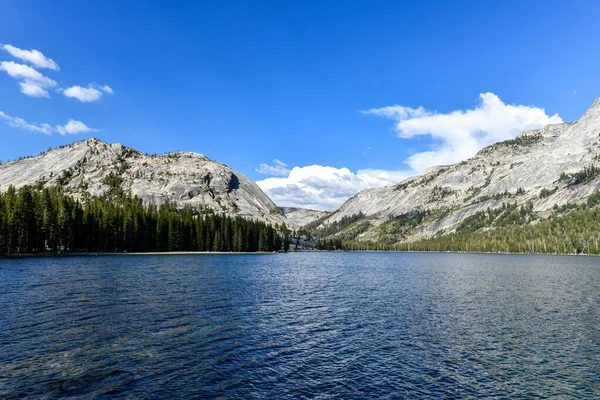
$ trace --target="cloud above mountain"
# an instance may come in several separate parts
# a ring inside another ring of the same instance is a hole
[[[57,82],[41,73],[28,65],[18,63],[11,61],[2,61],[0,64],[0,71],[5,71],[10,76],[20,81],[21,92],[32,97],[50,97],[47,89],[57,86]]]
[[[399,138],[410,139],[419,136],[429,136],[434,142],[432,150],[415,154],[405,160],[406,164],[417,173],[423,172],[426,168],[436,165],[441,165],[455,163],[473,156],[482,148],[497,142],[513,138],[524,130],[535,129],[548,125],[562,122],[561,118],[556,114],[552,116],[547,115],[544,109],[531,106],[506,104],[496,95],[492,93],[480,93],[480,105],[472,109],[466,110],[457,110],[447,113],[440,113],[419,107],[415,109],[409,107],[396,105],[362,111],[363,114],[369,114],[391,119],[396,121],[395,129]]]
[[[92,87],[85,88],[80,86],[73,86],[64,90],[63,93],[66,97],[74,98],[82,102],[92,102],[98,100],[102,96],[102,92]]]
[[[513,138],[524,130],[540,128],[548,124],[561,123],[562,119],[556,114],[552,116],[547,115],[544,109],[531,106],[506,104],[494,93],[483,93],[479,95],[480,104],[472,109],[451,111],[446,114],[420,107],[414,108],[398,105],[370,109],[360,112],[366,115],[374,115],[395,121],[395,130],[398,137],[407,140],[422,136],[428,137],[431,141],[431,150],[414,154],[403,161],[407,168],[396,170],[360,170],[355,173],[346,168],[336,168],[328,166],[314,165],[301,167],[297,166],[288,171],[285,163],[269,165],[262,163],[257,172],[278,176],[258,181],[259,186],[279,205],[313,208],[323,210],[337,207],[350,197],[362,190],[369,188],[393,185],[408,177],[421,173],[429,167],[455,163],[474,156],[482,148],[497,142]],[[289,171],[288,176],[283,173]]]
[[[389,185],[393,184],[407,177],[409,173],[401,171],[390,171],[371,169],[360,170],[354,173],[347,168],[337,168],[329,166],[313,165],[301,167],[294,167],[287,177],[273,177],[256,182],[271,198],[277,204],[281,206],[292,206],[323,210],[335,208],[357,192],[364,189]]]
[[[98,131],[89,127],[82,122],[71,119],[67,124],[54,126],[54,127],[47,123],[38,124],[34,123],[30,123],[23,119],[18,117],[11,116],[1,111],[0,112],[0,119],[5,120],[8,125],[15,128],[26,130],[32,132],[41,133],[47,135],[52,135],[54,132],[64,136],[69,134],[72,135],[92,132],[93,131]]]
[[[102,85],[90,84],[86,87],[76,85],[64,88],[60,87],[56,81],[41,73],[36,69],[49,69],[55,71],[59,71],[60,69],[57,63],[39,51],[34,49],[30,50],[24,50],[8,44],[0,45],[0,49],[3,49],[13,57],[18,59],[28,64],[23,64],[12,61],[4,61],[0,62],[0,71],[4,71],[11,77],[17,80],[23,94],[31,97],[40,98],[50,98],[50,89],[63,93],[65,97],[77,99],[81,102],[91,102],[99,100],[102,97],[103,93],[114,94],[114,90],[107,85]]]
[[[272,166],[264,163],[259,166],[255,171],[259,173],[264,175],[279,176],[289,176],[291,171],[286,167],[289,165],[277,159],[273,159]]]

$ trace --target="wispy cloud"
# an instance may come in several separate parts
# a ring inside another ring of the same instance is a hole
[[[290,174],[290,170],[286,168],[289,165],[277,159],[274,159],[272,165],[264,164],[260,164],[259,168],[256,169],[256,172],[266,175],[279,176],[287,176]]]
[[[58,64],[37,50],[24,50],[8,44],[0,45],[0,49],[4,50],[14,57],[31,64],[31,66],[11,61],[4,61],[0,62],[0,70],[4,71],[10,76],[18,80],[21,92],[30,97],[45,98],[50,98],[49,89],[61,92],[68,98],[74,98],[82,102],[91,102],[99,100],[104,93],[113,95],[114,91],[110,86],[104,85],[90,84],[86,87],[76,85],[64,88],[59,88],[56,81],[44,75],[34,68],[44,68],[56,71],[60,70]]]
[[[92,102],[97,100],[102,97],[102,92],[90,86],[86,88],[79,86],[74,86],[67,88],[62,91],[65,96],[71,98],[77,99],[81,102]]]
[[[45,76],[38,71],[31,67],[23,64],[16,63],[12,61],[2,61],[0,64],[0,70],[4,70],[9,75],[14,78],[24,79],[29,81],[36,82],[41,86],[46,87],[52,87],[58,85],[55,81]]]
[[[379,108],[375,108],[361,111],[362,114],[370,114],[391,119],[403,120],[412,118],[416,118],[426,116],[430,113],[422,107],[415,109],[408,107],[395,105],[393,106],[388,106]]]
[[[40,124],[30,123],[21,118],[11,116],[1,111],[0,112],[0,119],[5,120],[8,125],[12,127],[38,133],[41,133],[46,135],[50,135],[54,133],[58,133],[62,135],[86,133],[97,130],[87,127],[83,122],[70,119],[66,125],[57,125],[53,128],[50,124],[44,123]]]
[[[21,88],[21,92],[31,97],[35,97],[42,98],[40,97],[48,98],[50,97],[48,91],[35,83],[31,82],[23,81],[25,82],[18,82]]]
[[[91,84],[87,86],[89,87],[74,86],[63,89],[62,92],[66,97],[77,99],[81,102],[93,102],[98,100],[103,96],[103,92],[109,94],[113,95],[114,93],[113,89],[107,85],[102,86]]]
[[[28,65],[16,63],[12,61],[2,61],[0,64],[0,70],[5,71],[10,76],[21,81],[19,84],[21,88],[21,92],[29,96],[36,97],[49,97],[48,89],[57,86],[57,82],[41,73]]]
[[[52,135],[53,129],[49,124],[31,124],[25,121],[24,119],[10,116],[1,111],[0,112],[0,119],[6,120],[7,124],[12,127],[26,130],[34,132],[41,133],[48,135]]]
[[[105,85],[101,87],[101,90],[106,93],[109,94],[113,95],[114,94],[114,90],[109,86],[107,85]]]
[[[39,51],[34,49],[30,50],[24,50],[16,47],[9,44],[1,45],[0,47],[14,57],[22,60],[28,62],[33,65],[37,68],[45,68],[57,71],[60,69],[57,63],[52,60]]]

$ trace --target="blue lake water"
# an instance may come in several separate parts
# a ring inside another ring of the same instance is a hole
[[[114,256],[0,260],[0,398],[210,398],[431,398],[531,397],[600,398],[600,258],[584,257],[392,253],[306,253],[272,255]]]

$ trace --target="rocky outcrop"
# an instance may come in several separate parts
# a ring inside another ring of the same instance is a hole
[[[312,222],[325,217],[331,213],[327,211],[321,211],[309,209],[290,207],[280,207],[280,209],[286,217],[286,224],[290,225],[290,227],[297,228],[302,227]]]
[[[240,173],[201,154],[188,152],[177,152],[158,155],[149,155],[119,144],[108,144],[93,138],[55,149],[36,156],[0,165],[0,190],[5,191],[11,184],[17,188],[26,185],[42,187],[61,185],[78,199],[88,195],[103,196],[114,184],[137,196],[146,203],[160,204],[167,201],[175,202],[179,207],[189,205],[199,209],[210,209],[218,213],[265,221],[273,224],[283,222],[285,217],[265,193],[253,182]]]

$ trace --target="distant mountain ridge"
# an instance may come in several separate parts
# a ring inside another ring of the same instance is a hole
[[[291,226],[298,227],[302,227],[315,221],[321,218],[328,216],[331,212],[294,207],[279,207],[282,213],[286,216],[286,220]]]
[[[472,158],[456,164],[431,168],[423,174],[409,178],[394,186],[363,190],[348,200],[337,210],[327,217],[317,221],[316,231],[326,232],[329,237],[341,236],[348,240],[397,242],[417,240],[454,231],[465,219],[478,213],[508,205],[528,206],[538,217],[550,214],[553,208],[584,201],[600,188],[600,99],[597,99],[578,122],[549,125],[541,129],[523,132],[514,139],[500,142],[485,148]]]

